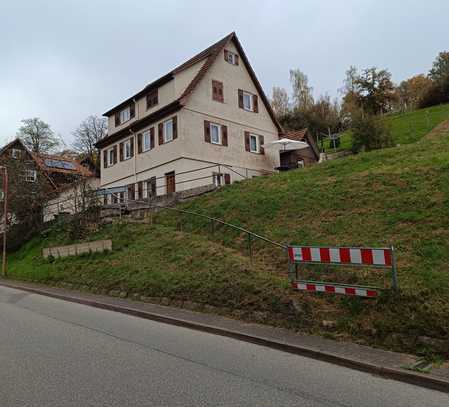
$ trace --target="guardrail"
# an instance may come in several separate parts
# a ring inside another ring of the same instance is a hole
[[[272,240],[266,237],[260,235],[242,227],[229,223],[217,218],[195,212],[171,207],[167,206],[155,205],[148,206],[152,209],[163,209],[176,212],[190,215],[206,219],[211,222],[211,232],[214,233],[216,229],[215,225],[220,224],[232,229],[239,231],[247,235],[248,248],[248,254],[252,263],[253,255],[252,244],[255,239],[263,241],[281,249],[287,251],[289,246]]]
[[[299,279],[298,264],[304,264],[338,266],[346,266],[390,269],[392,274],[392,281],[391,285],[393,289],[398,289],[397,272],[395,254],[393,246],[388,248],[334,247],[304,246],[288,246],[289,262],[289,273],[292,284],[294,288],[302,291],[332,293],[355,296],[372,297],[377,297],[383,288],[377,287],[332,283],[309,280],[303,280]]]

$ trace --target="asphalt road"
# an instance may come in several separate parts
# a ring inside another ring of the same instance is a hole
[[[330,364],[222,337],[50,298],[0,286],[0,407],[131,406],[308,406],[340,406],[449,407],[449,395],[418,387],[377,377]]]

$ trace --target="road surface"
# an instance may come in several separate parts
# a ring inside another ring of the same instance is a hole
[[[231,339],[50,298],[0,286],[0,407],[131,406],[257,406],[340,406],[449,407],[449,395],[435,391],[385,379],[334,365]]]

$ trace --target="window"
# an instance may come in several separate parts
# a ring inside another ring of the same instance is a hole
[[[253,99],[252,94],[246,93],[248,92],[243,92],[243,107],[244,109],[249,111],[253,111]]]
[[[223,83],[215,80],[212,80],[212,99],[215,101],[222,102],[223,104],[224,100],[223,87]]]
[[[211,143],[216,144],[222,144],[221,138],[221,126],[216,124],[211,123],[210,125],[211,139]]]
[[[156,177],[152,177],[148,182],[147,180],[147,196],[148,198],[153,197],[155,197],[157,193],[156,192]]]
[[[17,159],[20,158],[21,152],[21,150],[19,149],[13,149],[15,148],[11,149],[11,156],[13,159]]]
[[[173,140],[173,120],[171,119],[165,122],[164,123],[164,144]]]
[[[130,120],[131,116],[131,111],[130,107],[128,107],[120,111],[120,117],[119,115],[120,121],[119,119],[119,124],[122,124]]]
[[[125,160],[129,159],[133,156],[132,151],[132,146],[131,139],[130,139],[124,142],[124,158]]]
[[[227,50],[225,50],[224,53],[224,57],[227,62],[233,65],[238,65],[239,63],[239,58],[237,54]]]
[[[108,155],[107,153],[108,159],[108,166],[110,166],[114,165],[115,161],[115,148],[112,148],[108,150]]]
[[[35,170],[27,169],[25,172],[25,178],[26,182],[36,182],[37,178],[37,171]]]
[[[250,134],[250,152],[252,152],[259,153],[259,149],[260,145],[259,144],[259,140],[258,136]]]
[[[156,90],[153,90],[148,94],[146,98],[147,102],[147,109],[149,109],[157,105],[158,103],[158,89],[154,89]]]
[[[149,150],[152,148],[151,141],[151,135],[150,130],[143,132],[142,138],[143,146],[142,145],[143,149],[144,152]]]
[[[217,187],[218,187],[224,184],[224,174],[220,173],[215,173],[214,171],[213,176],[213,185]]]

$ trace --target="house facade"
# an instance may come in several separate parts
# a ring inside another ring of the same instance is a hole
[[[291,140],[306,142],[309,147],[301,149],[286,151],[281,151],[280,154],[281,167],[286,170],[294,169],[312,165],[318,163],[320,158],[320,152],[311,133],[306,128],[299,130],[289,130],[285,132],[285,137]]]
[[[236,34],[232,33],[149,85],[122,103],[105,113],[108,118],[108,136],[96,143],[101,152],[101,189],[119,192],[110,196],[108,202],[124,199],[145,199],[149,197],[200,188],[209,185],[217,186],[252,177],[271,173],[279,164],[279,152],[266,150],[262,147],[265,143],[276,140],[282,130],[238,40]]]
[[[91,168],[72,158],[65,156],[37,154],[29,150],[20,139],[16,139],[2,148],[0,152],[0,164],[8,169],[10,183],[9,194],[12,207],[17,206],[26,211],[27,205],[17,205],[18,201],[27,202],[31,211],[31,206],[35,206],[44,222],[54,219],[60,213],[75,213],[80,206],[76,204],[79,194],[73,192],[79,190],[81,184],[93,190],[97,189],[99,185],[99,179]]]

